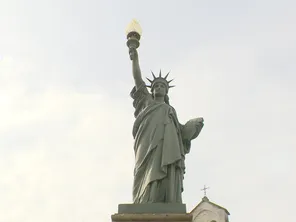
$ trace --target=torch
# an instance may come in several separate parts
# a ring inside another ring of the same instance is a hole
[[[133,19],[127,27],[126,30],[127,39],[127,43],[126,43],[129,49],[133,48],[136,49],[139,47],[140,43],[139,41],[141,37],[142,31],[142,30],[138,22],[134,19]]]

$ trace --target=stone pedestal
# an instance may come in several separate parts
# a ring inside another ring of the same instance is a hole
[[[173,214],[186,214],[186,206],[185,204],[177,203],[145,203],[143,204],[119,204],[118,207],[118,214]]]
[[[186,205],[177,203],[153,203],[149,204],[118,204],[118,213],[111,216],[113,222],[192,222],[192,215],[186,213]]]
[[[112,220],[112,222],[192,222],[192,215],[190,214],[184,213],[186,214],[175,214],[171,213],[173,214],[115,214],[111,216]]]

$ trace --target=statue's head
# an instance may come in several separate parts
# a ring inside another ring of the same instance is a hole
[[[154,80],[146,79],[152,84],[147,86],[147,87],[151,88],[151,92],[154,98],[155,96],[157,97],[166,96],[168,93],[169,88],[175,87],[168,84],[174,80],[167,81],[167,76],[168,78],[169,73],[164,77],[161,76],[161,72],[160,70],[159,77],[156,77],[152,71],[153,79]]]
[[[163,82],[159,81],[160,82],[156,82],[152,88],[151,89],[151,90],[153,97],[165,97],[163,96],[167,95],[168,91],[168,88]]]

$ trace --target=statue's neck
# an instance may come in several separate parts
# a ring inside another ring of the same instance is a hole
[[[165,102],[164,99],[164,97],[154,97],[154,99],[155,101],[160,103]]]

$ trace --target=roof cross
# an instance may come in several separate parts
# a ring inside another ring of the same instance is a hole
[[[206,190],[210,188],[211,187],[206,187],[206,186],[205,184],[203,189],[200,190],[203,191],[204,191],[204,196],[206,196]]]

